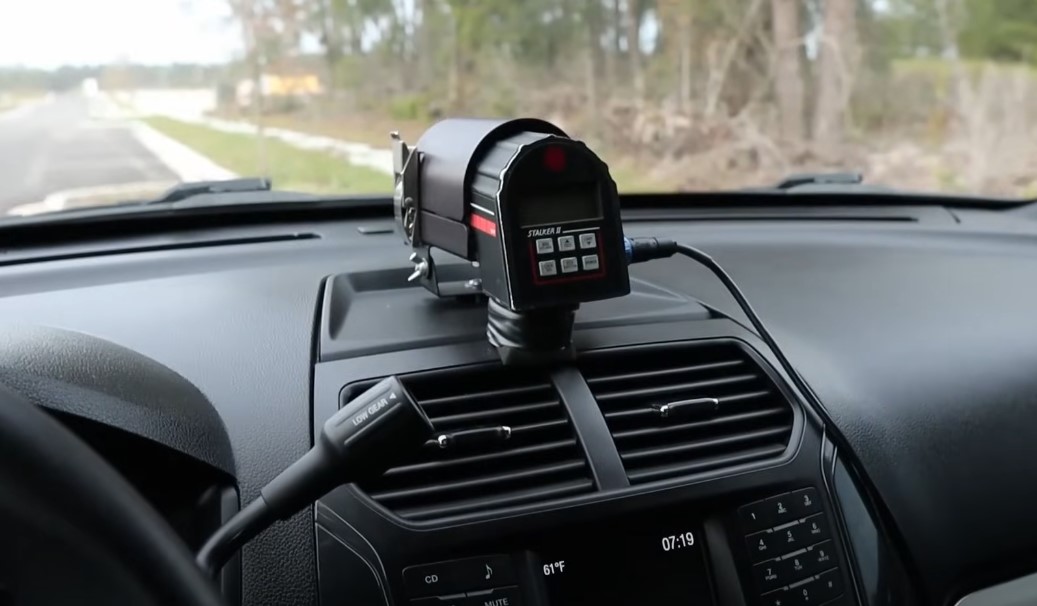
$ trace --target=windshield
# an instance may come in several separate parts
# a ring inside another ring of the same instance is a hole
[[[269,176],[275,189],[328,194],[390,194],[392,186],[389,132],[398,129],[412,143],[435,120],[448,116],[542,117],[590,144],[608,163],[621,192],[717,190],[772,185],[793,172],[863,172],[866,182],[908,190],[1025,197],[1037,196],[1037,2],[1014,0],[152,0],[35,0],[4,3],[0,18],[0,214],[28,214],[152,198],[179,181]]]

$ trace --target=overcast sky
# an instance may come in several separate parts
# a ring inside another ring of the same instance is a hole
[[[20,65],[51,68],[65,64],[80,65],[129,61],[148,64],[180,62],[203,63],[223,62],[240,53],[239,35],[230,22],[226,0],[0,0],[0,65]]]

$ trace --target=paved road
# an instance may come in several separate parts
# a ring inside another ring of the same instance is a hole
[[[0,215],[19,205],[41,201],[48,195],[70,189],[150,181],[177,181],[175,175],[137,141],[130,131],[126,120],[114,117],[98,102],[74,93],[68,93],[9,114],[0,114]]]

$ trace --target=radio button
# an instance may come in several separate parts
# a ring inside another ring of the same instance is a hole
[[[409,606],[474,606],[475,602],[462,593],[457,595],[432,597],[419,599],[412,599]]]
[[[793,606],[787,589],[781,588],[765,594],[762,596],[761,603],[765,606]]]
[[[770,510],[774,525],[780,525],[797,519],[791,507],[790,494],[785,494],[769,498],[764,501],[764,506]]]
[[[784,533],[766,531],[750,535],[746,537],[746,544],[753,562],[760,562],[768,559],[777,557],[789,551],[784,544],[785,537]]]
[[[464,565],[457,568],[455,575],[471,596],[473,590],[496,588],[513,585],[517,582],[516,573],[510,558],[505,555],[498,555],[479,558],[470,558],[462,561]]]
[[[764,593],[780,588],[793,580],[782,575],[782,566],[783,562],[774,560],[758,564],[753,567],[753,573],[759,590]]]
[[[455,576],[454,562],[444,562],[440,563],[407,567],[403,572],[404,584],[408,594],[412,597],[459,594],[464,592],[464,587]]]
[[[813,516],[805,519],[800,525],[799,534],[805,538],[809,544],[814,544],[829,539],[830,535],[825,518],[824,514],[817,514]]]
[[[517,586],[510,586],[506,587],[499,587],[486,592],[468,592],[468,601],[465,606],[521,606],[521,598]]]
[[[575,244],[574,237],[570,235],[571,236],[562,236],[558,237],[558,250],[561,252],[566,252],[575,250]]]
[[[574,257],[566,257],[561,259],[560,263],[562,273],[572,273],[578,271],[579,268],[577,259]]]
[[[597,254],[593,255],[586,255],[582,257],[583,270],[591,271],[599,269],[599,258]]]
[[[789,499],[791,501],[789,505],[796,517],[803,517],[823,511],[818,497],[816,489],[811,487],[792,492]]]
[[[539,261],[538,266],[540,276],[544,277],[549,276],[553,276],[557,274],[557,266],[555,260],[549,260],[545,261]]]
[[[538,254],[548,254],[554,252],[554,244],[551,238],[536,239],[536,250]]]
[[[777,566],[777,572],[784,584],[793,583],[816,574],[817,571],[812,568],[812,562],[807,554],[802,552],[795,552],[795,554],[791,554],[780,561]]]
[[[773,534],[780,535],[780,540],[781,552],[786,553],[807,547],[811,542],[808,537],[809,529],[806,524],[799,523],[785,528],[775,530]]]
[[[738,513],[744,527],[747,532],[752,532],[772,527],[776,525],[776,517],[773,512],[767,501],[759,501],[740,507]]]
[[[789,601],[790,606],[809,606],[820,605],[824,600],[822,597],[820,588],[815,579],[809,579],[801,583],[788,587]]]
[[[819,575],[815,581],[815,595],[820,602],[826,602],[840,596],[843,592],[841,577],[838,569],[833,569]]]
[[[808,568],[813,571],[825,570],[836,565],[834,554],[834,547],[830,540],[826,542],[810,547],[805,555],[801,556],[806,560]]]
[[[596,234],[593,232],[586,233],[580,234],[579,239],[581,249],[596,248]]]

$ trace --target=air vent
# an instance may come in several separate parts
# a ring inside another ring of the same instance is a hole
[[[430,440],[413,459],[388,471],[385,475],[358,486],[371,498],[407,520],[426,520],[450,517],[558,499],[592,491],[594,486],[586,460],[558,395],[545,373],[495,366],[408,375],[400,378],[431,419],[439,439]],[[346,398],[366,388],[369,384],[347,387]]]
[[[735,342],[713,342],[704,344],[676,344],[603,351],[585,356],[582,371],[605,417],[631,483],[636,484],[686,476],[776,457],[788,447],[794,418],[791,407],[759,365]]]

